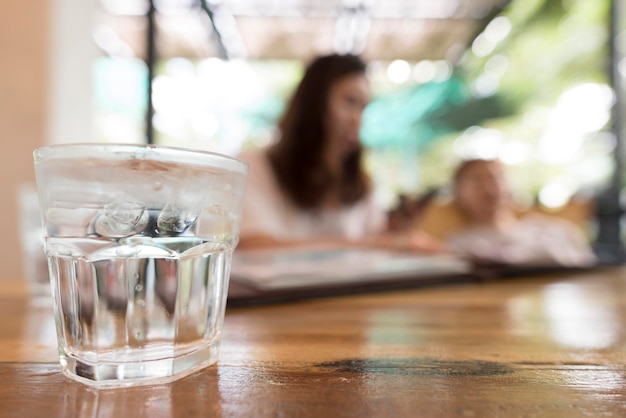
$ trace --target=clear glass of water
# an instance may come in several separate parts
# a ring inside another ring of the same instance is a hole
[[[185,376],[216,362],[225,308],[232,251],[237,246],[247,170],[245,163],[222,155],[181,149],[142,145],[76,144],[45,147],[34,151],[35,170],[44,230],[45,247],[49,266],[61,366],[65,376],[98,387],[114,387],[169,382]]]

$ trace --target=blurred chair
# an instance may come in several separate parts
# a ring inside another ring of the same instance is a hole
[[[444,240],[450,235],[461,230],[467,226],[467,223],[454,202],[447,198],[437,197],[432,199],[423,209],[419,218],[413,226],[439,239]],[[562,218],[567,220],[578,226],[585,235],[590,238],[590,231],[591,225],[594,219],[595,207],[595,202],[591,199],[573,198],[565,205],[556,209],[551,209],[536,205],[526,210],[517,211],[519,216],[523,216],[535,213]]]

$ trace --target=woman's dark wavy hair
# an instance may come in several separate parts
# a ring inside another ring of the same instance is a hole
[[[328,190],[339,186],[341,204],[352,204],[364,197],[370,191],[370,181],[361,164],[362,150],[360,146],[343,161],[341,184],[336,185],[337,179],[326,162],[324,157],[328,144],[328,137],[325,126],[325,120],[328,108],[328,98],[331,87],[337,80],[350,75],[366,73],[366,65],[359,57],[352,55],[330,55],[317,58],[308,66],[303,77],[278,125],[281,134],[279,142],[270,149],[268,155],[272,168],[281,188],[294,204],[303,209],[315,209],[321,206]]]

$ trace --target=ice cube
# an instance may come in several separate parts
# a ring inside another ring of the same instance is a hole
[[[157,218],[157,227],[159,234],[169,235],[174,234],[181,234],[190,228],[196,221],[198,217],[197,213],[187,208],[181,207],[172,203],[167,203]]]
[[[148,224],[149,218],[148,209],[139,203],[114,201],[105,205],[95,222],[95,231],[98,235],[116,238],[129,236],[142,232]]]
[[[212,236],[219,241],[227,240],[227,237],[233,233],[233,221],[232,216],[228,210],[219,204],[212,204],[203,212],[201,220],[201,229],[203,235]]]

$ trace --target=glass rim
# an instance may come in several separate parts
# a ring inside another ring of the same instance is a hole
[[[149,160],[163,162],[172,162],[202,166],[210,166],[244,174],[248,172],[248,164],[241,160],[224,154],[189,148],[176,147],[152,144],[130,143],[68,143],[48,145],[37,148],[33,151],[34,163],[57,159],[75,159],[92,157],[102,159],[113,160],[127,158],[132,158],[138,160]]]

